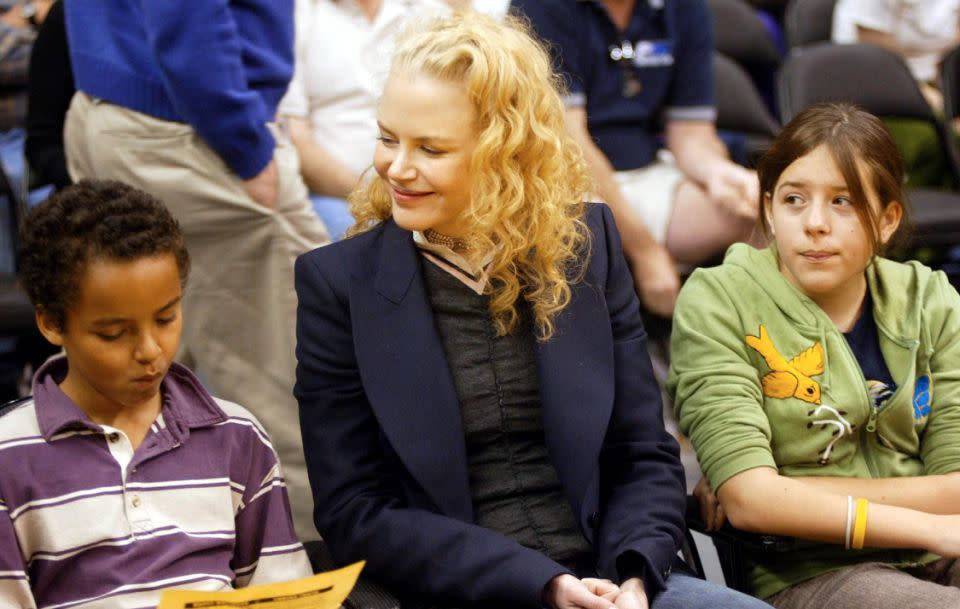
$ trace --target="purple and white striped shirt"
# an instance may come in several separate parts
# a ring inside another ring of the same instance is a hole
[[[58,388],[67,371],[66,358],[56,358],[39,369],[33,385],[34,396],[0,418],[0,608],[92,609],[156,607],[163,589],[227,590],[252,584],[290,580],[310,575],[310,564],[294,532],[285,485],[273,446],[259,422],[241,406],[211,397],[187,369],[174,363],[162,384],[163,405],[160,414],[136,452],[123,431],[94,423]]]

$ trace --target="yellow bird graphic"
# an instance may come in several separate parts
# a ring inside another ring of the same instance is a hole
[[[761,379],[764,395],[775,398],[785,398],[794,397],[813,404],[821,404],[821,392],[820,385],[810,377],[824,373],[824,352],[821,344],[818,340],[813,346],[798,355],[788,362],[776,349],[764,325],[759,326],[759,336],[745,336],[746,343],[761,355],[771,370]]]

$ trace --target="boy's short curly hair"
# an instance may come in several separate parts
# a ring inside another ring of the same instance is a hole
[[[19,248],[19,278],[33,305],[50,317],[59,329],[65,329],[66,312],[78,296],[82,278],[91,260],[128,261],[170,253],[175,258],[182,284],[186,283],[190,265],[189,257],[178,222],[160,200],[145,192],[118,181],[106,180],[84,180],[55,194],[27,214],[20,229]]]

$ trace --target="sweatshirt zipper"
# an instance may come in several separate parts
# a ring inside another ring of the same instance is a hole
[[[862,453],[871,477],[876,478],[880,476],[872,453],[869,449],[868,438],[868,434],[874,434],[876,431],[876,424],[879,411],[874,401],[870,396],[866,387],[866,380],[859,363],[842,333],[839,337],[850,360],[856,364],[856,368],[862,390],[861,394],[866,400],[868,411],[868,419],[864,430],[866,433],[860,432],[860,448]],[[839,329],[835,331],[839,334]]]

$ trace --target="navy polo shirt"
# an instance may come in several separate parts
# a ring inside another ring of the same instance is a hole
[[[548,43],[556,65],[568,86],[567,106],[585,106],[590,135],[618,171],[640,168],[652,162],[660,145],[658,136],[665,120],[715,120],[712,64],[713,42],[712,22],[705,0],[636,0],[636,6],[625,31],[618,31],[600,0],[512,0],[511,12],[529,17],[535,32]],[[612,56],[620,57],[632,55],[632,59],[615,60]]]

